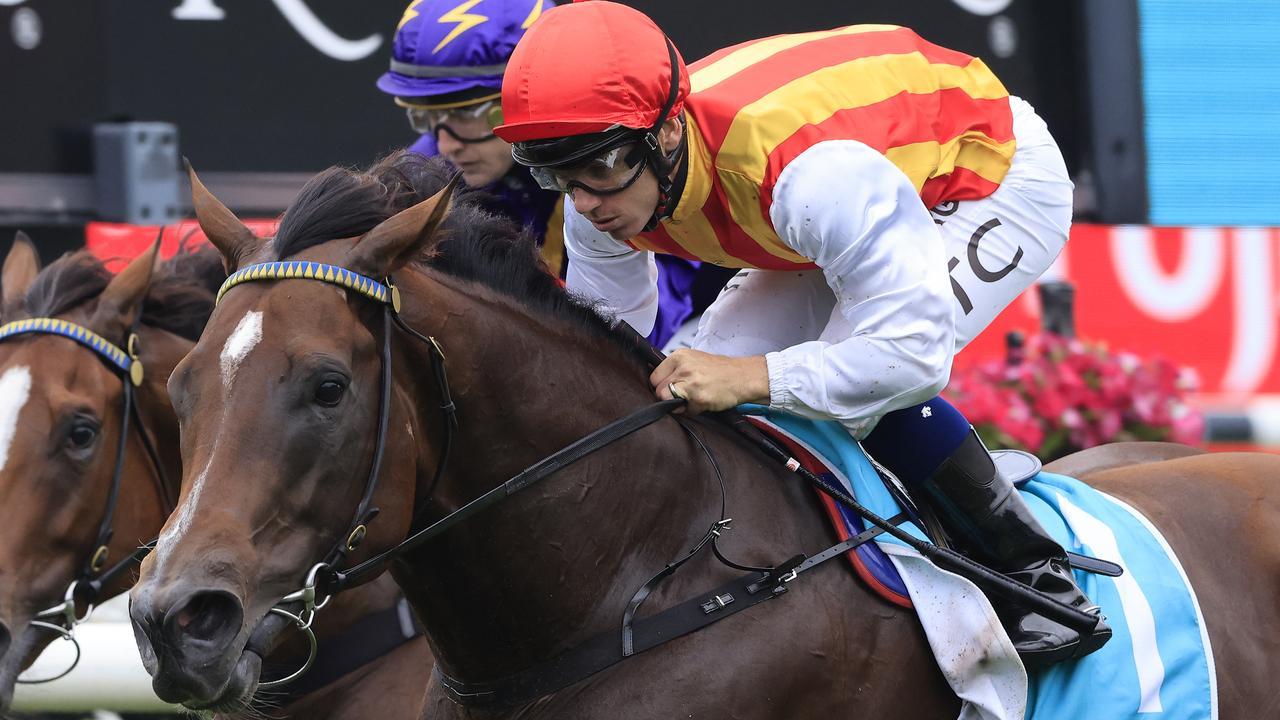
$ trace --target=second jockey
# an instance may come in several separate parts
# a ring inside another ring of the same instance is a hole
[[[549,0],[415,0],[408,5],[397,27],[389,70],[378,79],[377,86],[406,111],[411,127],[422,135],[409,149],[427,156],[441,155],[458,169],[467,185],[486,190],[493,199],[489,209],[527,227],[539,244],[543,260],[553,273],[564,276],[562,193],[540,189],[527,168],[513,162],[510,144],[495,136],[493,128],[503,121],[500,95],[503,73],[514,46],[553,3]],[[648,337],[657,346],[665,345],[686,321],[704,308],[694,306],[693,288],[698,262],[671,256],[661,266],[659,315]]]
[[[1069,235],[1073,189],[1058,147],[1031,106],[1008,93],[981,60],[931,44],[906,28],[870,25],[767,38],[720,50],[688,69],[671,41],[647,16],[624,5],[598,0],[549,9],[514,50],[502,85],[503,124],[495,129],[543,188],[567,194],[565,229],[569,289],[598,299],[643,334],[651,330],[658,301],[654,252],[743,269],[704,315],[692,350],[675,351],[649,378],[659,398],[684,397],[691,412],[724,410],[749,401],[806,417],[838,420],[881,463],[933,503],[952,537],[990,566],[1071,606],[1098,613],[1074,582],[1064,551],[1041,527],[959,411],[938,396],[948,379],[953,357],[1052,264]],[[1040,666],[1091,653],[1112,634],[1103,621],[1088,638],[1008,601],[995,607],[1027,666]]]

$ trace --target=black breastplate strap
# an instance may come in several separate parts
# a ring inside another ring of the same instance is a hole
[[[630,652],[626,650],[617,630],[603,633],[548,661],[498,680],[476,683],[463,682],[445,675],[436,665],[435,673],[446,693],[455,701],[465,706],[498,707],[520,704],[567,687],[607,668],[633,654],[643,652],[703,628],[737,613],[783,595],[799,575],[872,539],[885,531],[880,528],[873,527],[808,559],[801,556],[766,573],[751,573],[650,617],[633,622]],[[888,521],[896,524],[909,518],[901,513]]]

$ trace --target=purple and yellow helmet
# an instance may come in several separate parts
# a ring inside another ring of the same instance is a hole
[[[443,107],[470,104],[498,98],[506,64],[517,42],[543,12],[555,6],[551,0],[413,0],[406,9],[397,27],[389,70],[378,79],[377,86],[384,92],[416,105]]]

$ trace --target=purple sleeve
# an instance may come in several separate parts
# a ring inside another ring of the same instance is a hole
[[[686,260],[672,255],[658,255],[656,259],[658,270],[658,287],[659,299],[657,315],[653,329],[647,338],[656,347],[661,348],[693,314],[693,290],[699,262]]]

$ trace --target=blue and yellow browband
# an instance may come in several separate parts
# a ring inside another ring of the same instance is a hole
[[[380,303],[390,303],[397,313],[400,309],[400,300],[398,291],[394,286],[382,283],[360,274],[338,266],[306,261],[282,261],[250,265],[231,274],[224,282],[218,292],[217,299],[218,303],[228,290],[243,283],[263,280],[310,279],[317,280],[352,290]]]
[[[46,334],[59,335],[73,340],[92,350],[116,367],[132,380],[134,386],[140,386],[143,379],[143,366],[136,356],[136,335],[130,333],[127,352],[89,329],[68,321],[52,318],[32,318],[8,323],[0,327],[0,341],[26,334]]]

